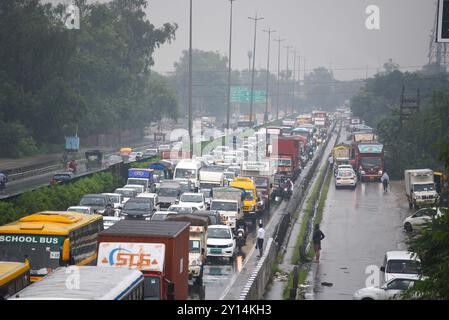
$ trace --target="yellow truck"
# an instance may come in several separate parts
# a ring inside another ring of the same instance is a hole
[[[251,178],[245,177],[236,177],[230,184],[231,187],[237,188],[243,190],[244,192],[243,210],[245,219],[249,219],[256,220],[256,213],[258,205],[258,201],[262,199],[258,199],[257,194],[256,186],[254,182]]]

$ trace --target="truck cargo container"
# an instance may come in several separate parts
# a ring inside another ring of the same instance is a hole
[[[413,170],[405,170],[404,175],[406,194],[409,203],[409,207],[417,209],[421,206],[428,205],[433,205],[437,204],[439,199],[435,184],[434,177],[434,172],[430,169],[417,169]]]
[[[189,261],[189,231],[190,223],[186,222],[164,221],[151,221],[121,220],[108,229],[98,234],[98,250],[97,267],[121,267],[138,269],[144,274],[145,280],[145,299],[178,300],[186,300],[188,295]]]

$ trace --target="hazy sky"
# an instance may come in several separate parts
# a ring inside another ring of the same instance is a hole
[[[320,66],[331,67],[338,79],[365,78],[368,65],[368,74],[372,75],[386,61],[390,58],[405,70],[413,70],[427,62],[430,32],[434,21],[436,0],[235,0],[234,5],[232,66],[236,69],[248,68],[247,52],[253,47],[254,22],[247,17],[257,14],[265,19],[258,22],[256,67],[266,67],[268,35],[261,30],[270,27],[277,31],[271,36],[286,39],[281,45],[294,46],[306,60],[306,70]],[[193,48],[217,51],[227,56],[229,41],[229,11],[230,5],[228,0],[193,0]],[[179,26],[175,41],[156,50],[154,70],[161,72],[172,72],[174,62],[178,60],[182,51],[188,48],[189,22],[189,0],[149,0],[147,15],[152,23],[159,26],[166,22],[177,22]],[[380,10],[380,30],[369,30],[364,26],[368,16],[365,12],[368,5],[377,5]],[[272,40],[272,57],[270,65],[271,70],[275,71],[277,67],[277,44]],[[281,58],[281,66],[285,69],[286,59],[286,50],[282,47]],[[71,0],[62,0],[65,4]],[[303,59],[301,63],[303,69]]]

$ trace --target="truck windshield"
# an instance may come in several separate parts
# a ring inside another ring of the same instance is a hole
[[[147,187],[148,183],[148,180],[144,180],[132,178],[128,178],[127,183],[129,185],[140,185],[144,187]]]
[[[176,197],[178,196],[178,192],[177,189],[171,188],[160,188],[158,194],[159,196],[164,197]]]
[[[365,167],[380,167],[382,164],[382,160],[379,158],[375,158],[370,157],[366,158],[362,158],[361,163],[362,166]]]
[[[435,189],[435,188],[434,184],[415,184],[414,186],[413,184],[413,189],[415,192],[430,191],[434,191]]]
[[[200,194],[191,194],[187,195],[182,195],[180,199],[180,201],[184,202],[188,202],[199,203],[203,202],[203,196]]]
[[[159,300],[161,299],[160,292],[160,278],[156,277],[149,276],[145,276],[144,279],[144,299],[147,300]]]
[[[196,174],[196,170],[194,169],[185,169],[177,168],[175,171],[175,178],[182,179],[191,179],[195,178]]]
[[[198,240],[189,240],[189,252],[192,253],[200,253],[200,241]]]
[[[418,274],[420,266],[420,262],[413,260],[390,260],[388,263],[387,270],[385,270],[389,273],[410,274]]]
[[[253,190],[245,190],[244,200],[251,201],[255,200],[254,199],[254,194]]]
[[[227,202],[213,201],[211,205],[211,210],[222,211],[237,211],[237,203],[229,202]]]
[[[59,262],[61,246],[65,238],[63,237],[28,235],[3,235],[0,238],[0,261],[6,261],[13,262],[24,261],[26,256],[30,262],[30,274],[38,276],[46,275],[50,269],[54,269],[60,267]]]

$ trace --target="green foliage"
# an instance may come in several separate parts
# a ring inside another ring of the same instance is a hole
[[[17,158],[23,156],[31,155],[37,151],[36,141],[30,136],[28,131],[21,123],[15,122],[8,123],[0,120],[0,155]]]
[[[0,225],[14,221],[22,217],[36,212],[50,210],[65,211],[69,206],[77,205],[84,195],[90,193],[98,193],[109,192],[122,185],[118,179],[110,173],[96,173],[90,176],[71,183],[43,188],[33,191],[29,191],[24,193],[14,200],[10,202],[0,202]]]
[[[163,116],[177,118],[177,99],[164,77],[149,72],[153,63],[153,53],[160,46],[173,40],[178,25],[167,23],[158,28],[149,22],[144,11],[147,6],[147,0],[114,0],[105,4],[97,3],[89,4],[84,0],[75,1],[81,12],[81,30],[67,30],[61,21],[65,11],[65,5],[42,4],[37,0],[5,0],[0,2],[0,37],[2,44],[0,48],[0,125],[4,122],[22,128],[9,130],[18,132],[19,137],[0,134],[1,138],[11,140],[12,147],[1,144],[0,156],[21,156],[37,152],[35,141],[38,145],[53,144],[63,145],[64,136],[73,135],[78,124],[80,136],[103,133],[120,132],[129,129],[141,129]]]

